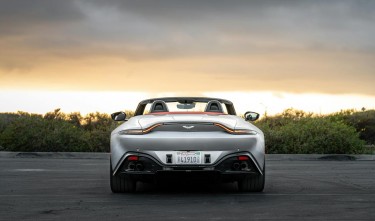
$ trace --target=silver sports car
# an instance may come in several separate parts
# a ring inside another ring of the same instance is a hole
[[[237,182],[239,191],[251,191],[258,192],[263,190],[265,182],[265,145],[263,132],[248,121],[254,121],[259,118],[259,114],[254,112],[246,112],[243,118],[237,116],[232,102],[223,99],[196,97],[170,97],[166,98],[158,98],[141,101],[136,109],[134,118],[126,119],[125,112],[116,112],[111,115],[114,121],[126,121],[111,133],[111,143],[110,183],[112,192],[132,192],[136,190],[137,181],[148,182],[157,182],[167,180],[216,180],[222,182]]]

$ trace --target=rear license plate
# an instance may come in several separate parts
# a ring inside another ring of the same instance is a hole
[[[177,151],[176,156],[176,164],[201,164],[201,156],[202,156],[201,152],[197,151]]]

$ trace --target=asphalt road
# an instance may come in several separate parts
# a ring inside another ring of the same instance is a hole
[[[214,186],[210,184],[191,184],[172,188],[164,186],[158,188],[148,185],[141,185],[137,194],[112,194],[109,188],[109,178],[108,174],[109,162],[105,159],[62,159],[28,158],[0,158],[0,220],[112,220],[255,220],[259,219],[286,220],[375,220],[375,161],[267,161],[266,187],[264,193],[238,193],[234,185],[229,184],[218,186]]]

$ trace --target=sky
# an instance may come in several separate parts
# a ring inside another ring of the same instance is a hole
[[[84,113],[99,111],[108,113],[124,109],[134,110],[140,100],[152,97],[167,96],[210,96],[231,99],[240,113],[250,110],[275,114],[287,108],[294,108],[319,113],[328,113],[345,109],[375,108],[375,12],[375,0],[316,0],[312,1],[294,0],[243,1],[205,0],[102,0],[1,0],[0,5],[0,112],[27,111],[37,113],[44,113],[60,107],[65,112],[80,111]]]

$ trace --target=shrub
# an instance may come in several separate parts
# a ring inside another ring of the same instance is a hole
[[[344,121],[348,124],[354,126],[356,129],[360,134],[360,138],[366,141],[367,144],[372,145],[370,144],[375,144],[375,110],[368,110],[370,111],[356,112],[350,115],[344,116]]]
[[[40,115],[29,115],[21,114],[0,134],[0,144],[3,148],[3,150],[16,151],[84,151],[88,149],[88,143],[85,138],[84,131],[65,121],[61,120],[46,120]]]
[[[355,128],[345,123],[341,120],[333,121],[330,117],[314,116],[311,114],[299,115],[293,114],[293,111],[287,109],[287,114],[283,113],[280,115],[273,117],[269,117],[258,122],[257,125],[262,129],[265,134],[267,153],[300,154],[309,154],[313,153],[322,154],[349,154],[364,153],[364,142],[358,138],[359,136]]]
[[[60,112],[60,108],[55,110],[47,113],[44,116],[36,114],[31,114],[23,112],[13,113],[6,113],[0,114],[0,150],[13,151],[57,151],[62,152],[66,151],[73,152],[108,152],[110,144],[110,132],[121,123],[114,122],[108,114],[100,113],[99,112],[87,114],[86,116],[82,116],[78,112],[67,114]],[[127,110],[127,114],[130,118],[135,113]]]
[[[326,116],[318,116],[298,110],[288,109],[282,113],[272,117],[266,116],[255,124],[265,133],[267,153],[307,153],[336,154],[345,153],[349,154],[364,153],[364,142],[360,138],[364,139],[369,143],[374,143],[375,135],[375,111],[356,112],[353,110],[343,111]],[[121,123],[112,121],[108,114],[98,113],[91,113],[83,116],[79,113],[64,114],[57,109],[44,115],[32,114],[21,112],[0,114],[0,150],[15,151],[66,151],[108,152],[110,144],[110,132]],[[127,111],[127,115],[131,117],[135,113]]]
[[[18,114],[14,113],[1,113],[0,116],[0,135],[17,117],[18,119]]]

